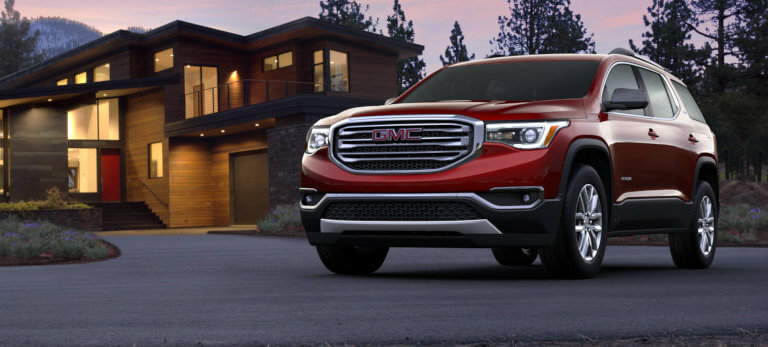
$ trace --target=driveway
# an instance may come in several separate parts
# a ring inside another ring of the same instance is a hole
[[[552,280],[538,263],[530,267],[503,267],[496,264],[488,249],[393,249],[383,267],[370,277],[342,277],[326,271],[305,239],[222,235],[170,235],[162,236],[112,236],[106,238],[120,247],[124,254],[117,259],[91,264],[0,268],[0,346],[44,345],[49,346],[79,345],[164,346],[201,344],[210,345],[355,343],[360,344],[496,342],[515,340],[537,341],[590,338],[617,338],[656,335],[736,334],[741,329],[764,332],[768,329],[768,248],[719,248],[713,268],[706,270],[676,270],[665,247],[609,246],[601,275],[591,280]]]

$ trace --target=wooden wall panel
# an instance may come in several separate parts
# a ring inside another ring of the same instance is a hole
[[[350,93],[329,92],[329,95],[354,97],[356,98],[384,100],[398,95],[397,76],[397,61],[396,57],[339,43],[329,42],[328,45],[329,49],[343,52],[348,54],[350,89]]]
[[[163,130],[164,118],[164,101],[163,92],[157,91],[125,97],[125,132],[126,142],[125,147],[126,201],[144,201],[162,220],[166,225],[170,224],[168,162],[168,142],[165,138]],[[150,179],[148,170],[148,144],[163,141],[164,153],[164,177]]]
[[[207,141],[193,138],[174,138],[170,140],[169,152],[170,202],[171,212],[170,227],[188,227],[209,226],[213,224],[213,188],[215,183],[211,178],[211,161],[210,146]]]
[[[213,191],[213,225],[230,225],[230,197],[229,154],[233,153],[264,149],[267,147],[267,139],[265,131],[258,131],[231,135],[226,137],[215,139],[212,144],[211,151],[211,182],[214,182]],[[260,198],[269,199],[269,196]]]

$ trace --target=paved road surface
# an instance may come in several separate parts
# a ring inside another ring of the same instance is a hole
[[[768,329],[768,248],[720,248],[711,270],[679,270],[674,267],[666,247],[609,247],[600,276],[590,280],[551,280],[539,263],[530,267],[504,267],[496,265],[488,249],[393,249],[381,270],[371,277],[345,277],[328,274],[304,239],[265,237],[194,235],[189,236],[122,236],[108,238],[124,250],[121,258],[92,264],[0,268],[0,346],[46,345],[139,346],[207,345],[357,343],[447,343],[524,340],[580,339],[579,335],[595,338],[614,338],[675,333],[681,335],[738,333],[739,328],[764,332]]]

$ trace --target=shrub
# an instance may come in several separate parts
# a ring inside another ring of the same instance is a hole
[[[768,214],[763,211],[759,208],[751,206],[747,204],[737,204],[735,205],[723,206],[720,215],[719,226],[721,239],[725,241],[738,242],[749,241],[755,239],[754,232],[760,230],[768,230]]]
[[[300,209],[298,204],[294,205],[281,205],[274,208],[263,218],[257,221],[258,229],[264,232],[271,233],[288,230],[303,230],[300,215]]]
[[[109,254],[110,250],[97,236],[87,233],[60,227],[47,222],[24,222],[15,217],[0,220],[0,257],[12,257],[26,259],[36,258],[47,253],[51,258],[66,260],[74,260],[83,258],[92,259],[102,258]]]
[[[0,204],[0,211],[25,211],[45,209],[91,209],[89,205],[72,200],[67,193],[63,192],[56,186],[49,188],[46,192],[47,195],[46,200],[32,201],[4,202]]]

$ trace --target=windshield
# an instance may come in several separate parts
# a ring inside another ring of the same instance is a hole
[[[577,98],[587,95],[600,61],[526,61],[524,62],[490,63],[449,67],[436,73],[402,99],[401,103],[429,102],[457,100],[486,101],[496,100],[507,101],[530,101]]]

